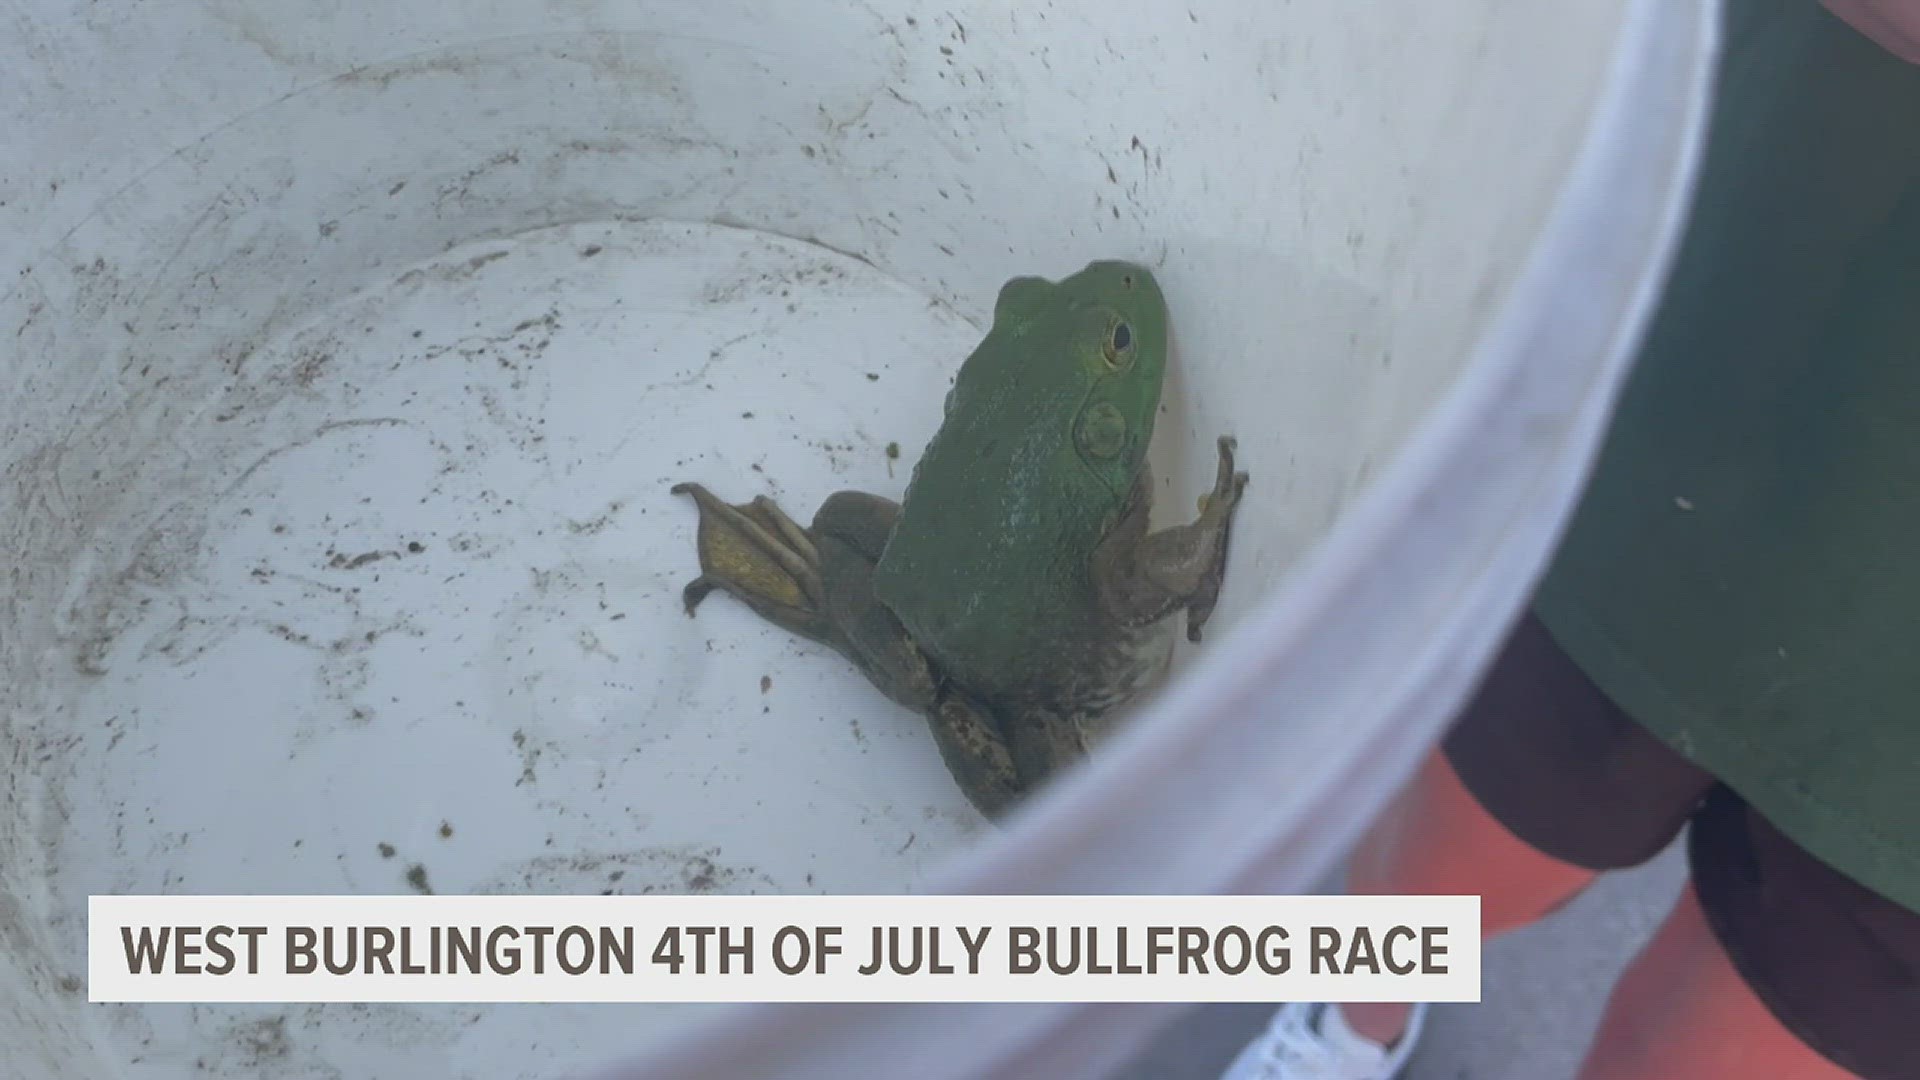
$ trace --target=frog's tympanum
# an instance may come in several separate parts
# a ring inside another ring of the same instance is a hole
[[[1088,749],[1107,716],[1162,676],[1172,652],[1170,616],[1185,610],[1188,638],[1197,642],[1215,604],[1227,558],[1230,526],[1248,477],[1234,470],[1232,438],[1219,439],[1217,479],[1193,523],[1149,532],[1151,480],[1147,459],[1168,357],[1168,316],[1160,287],[1143,266],[1100,261],[1059,282],[1019,277],[1001,288],[990,332],[963,365],[946,400],[943,422],[916,466],[902,503],[851,490],[830,495],[804,529],[766,497],[730,506],[696,483],[674,487],[698,502],[700,575],[683,592],[688,614],[716,587],[732,594],[769,621],[845,654],[892,700],[927,717],[944,760],[971,803],[993,818]]]

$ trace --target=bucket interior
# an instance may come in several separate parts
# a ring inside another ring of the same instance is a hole
[[[1251,479],[1210,641],[1277,588],[1449,386],[1529,250],[1582,135],[1623,5],[1585,0],[1541,8],[1478,0],[1433,5],[1054,3],[563,3],[390,10],[387,4],[212,3],[168,11],[104,0],[84,24],[65,4],[36,0],[13,75],[38,96],[6,112],[15,163],[5,301],[4,531],[13,558],[0,637],[8,743],[1,976],[17,1020],[18,1076],[538,1077],[603,1061],[699,1009],[562,1006],[86,1006],[84,898],[91,893],[893,892],[989,831],[949,777],[922,721],[887,702],[849,664],[718,597],[687,617],[679,590],[695,573],[693,507],[668,487],[691,479],[734,501],[770,494],[799,520],[843,487],[899,498],[957,367],[985,330],[1001,282],[1119,257],[1151,265],[1168,295],[1175,349],[1153,454],[1158,523],[1184,521],[1212,481],[1214,439],[1231,433]]]

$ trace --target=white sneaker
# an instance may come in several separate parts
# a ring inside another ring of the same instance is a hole
[[[1368,1040],[1348,1027],[1341,1009],[1322,1003],[1291,1003],[1281,1006],[1263,1033],[1246,1046],[1220,1080],[1392,1080],[1403,1071],[1421,1031],[1428,1006],[1414,1005],[1403,1035],[1390,1050]]]

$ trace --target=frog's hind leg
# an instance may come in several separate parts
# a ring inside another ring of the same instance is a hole
[[[843,637],[843,650],[889,698],[911,710],[925,713],[934,709],[940,681],[931,664],[890,609],[873,594],[872,576],[900,510],[898,504],[881,497],[854,491],[843,491],[830,496],[815,514],[810,532],[820,552],[820,573],[825,586],[823,606],[835,630]]]
[[[1008,741],[998,719],[966,693],[940,679],[894,615],[872,596],[871,577],[900,511],[898,504],[874,495],[846,490],[829,497],[817,512],[810,531],[822,551],[822,569],[834,621],[846,633],[870,679],[897,702],[924,714],[944,763],[969,802],[988,819],[1002,818],[1035,784],[1033,773],[1048,766],[1044,751]]]
[[[702,572],[682,594],[689,614],[716,588],[735,596],[772,623],[833,648],[852,660],[875,686],[895,702],[926,717],[943,760],[970,802],[990,819],[1005,813],[1032,787],[1030,772],[1046,755],[1008,744],[994,715],[940,677],[891,611],[872,594],[872,576],[899,512],[898,504],[877,496],[847,490],[828,497],[805,530],[764,496],[740,505],[728,505],[698,484],[684,483],[671,490],[693,497],[700,511],[697,548]]]
[[[1117,621],[1132,626],[1154,622],[1182,608],[1187,612],[1188,639],[1197,642],[1215,606],[1226,566],[1232,522],[1249,476],[1234,469],[1234,440],[1230,437],[1219,438],[1217,473],[1213,490],[1199,501],[1199,517],[1191,523],[1148,534],[1148,488],[1151,479],[1144,467],[1128,512],[1095,552],[1092,565],[1094,583],[1104,606]]]
[[[842,491],[830,495],[815,514],[812,525],[812,533],[817,536],[834,536],[871,562],[878,562],[901,510],[898,504],[883,497],[857,491]]]
[[[992,820],[1002,819],[1035,786],[1032,778],[1025,775],[1016,759],[1016,749],[1007,742],[996,719],[968,696],[952,686],[942,688],[926,714],[937,747],[948,770],[969,802],[984,816]]]
[[[819,571],[820,557],[817,546],[802,528],[765,495],[739,505],[727,504],[698,483],[681,483],[670,491],[691,496],[699,508],[697,551],[702,573],[683,589],[683,602],[690,617],[708,594],[719,588],[736,597],[769,621],[799,635],[837,648],[841,644],[822,606],[827,592]]]
[[[683,483],[671,490],[694,498],[700,512],[697,548],[702,573],[683,589],[683,601],[690,616],[713,590],[726,591],[773,624],[836,650],[853,661],[886,696],[916,712],[932,708],[938,679],[896,618],[872,593],[871,576],[899,507],[879,497],[856,492],[840,492],[825,500],[810,529],[804,529],[764,495],[744,504],[728,504],[697,483]]]

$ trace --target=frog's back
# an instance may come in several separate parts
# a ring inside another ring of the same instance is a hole
[[[898,615],[917,643],[947,671],[971,684],[1030,681],[1032,665],[1043,665],[1061,639],[1086,630],[1097,616],[1086,557],[1100,537],[1098,510],[1083,504],[1084,491],[1045,417],[1050,404],[1027,399],[984,409],[962,429],[944,428],[917,465],[897,523],[875,573],[875,594]]]
[[[1077,694],[1070,686],[1106,664],[1088,662],[1086,651],[1132,650],[1132,635],[1119,634],[1099,607],[1089,570],[1092,553],[1122,512],[1151,434],[1161,369],[1158,354],[1144,370],[1114,374],[1080,360],[1089,328],[1111,332],[1111,305],[1082,303],[1077,294],[1032,278],[1004,289],[993,329],[967,360],[948,398],[946,419],[914,469],[897,523],[876,569],[874,592],[899,617],[919,647],[949,676],[985,696]],[[1112,408],[1109,398],[1125,403],[1130,420],[1121,449],[1108,458],[1088,455],[1082,426],[1090,409]],[[1150,400],[1137,408],[1109,384],[1149,378]],[[1156,309],[1161,321],[1138,321],[1157,349],[1164,352],[1164,309]],[[1020,318],[1023,300],[1032,312]]]

